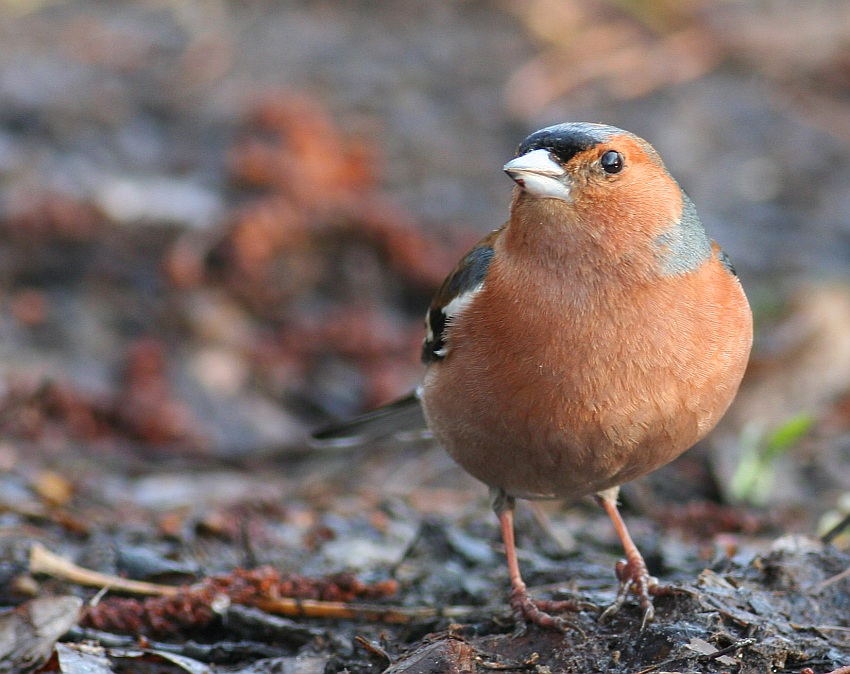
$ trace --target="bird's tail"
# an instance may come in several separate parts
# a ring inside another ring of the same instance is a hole
[[[428,431],[418,392],[414,392],[392,403],[352,419],[320,429],[313,433],[309,445],[315,448],[337,448],[354,447],[397,435],[414,435],[421,438]]]

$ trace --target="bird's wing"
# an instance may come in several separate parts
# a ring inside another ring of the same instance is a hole
[[[455,268],[448,276],[435,296],[426,315],[426,337],[423,344],[422,359],[426,366],[443,359],[447,354],[447,334],[453,316],[465,308],[474,295],[483,286],[494,252],[493,243],[505,227],[492,231],[485,237],[468,253],[463,257]]]

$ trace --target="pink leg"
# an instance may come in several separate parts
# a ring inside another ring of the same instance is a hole
[[[514,617],[519,625],[524,626],[527,621],[544,628],[565,631],[567,627],[577,629],[576,626],[562,618],[551,615],[552,612],[581,610],[581,605],[572,601],[547,601],[531,599],[520,573],[517,556],[514,535],[514,499],[500,490],[492,489],[491,494],[492,504],[500,523],[511,583],[510,604]]]
[[[643,612],[641,630],[654,618],[654,609],[652,597],[672,592],[669,588],[659,585],[657,580],[649,574],[644,559],[631,537],[617,506],[618,487],[597,493],[597,499],[612,521],[625,551],[626,559],[617,562],[616,571],[620,586],[616,599],[600,616],[601,621],[608,619],[622,607],[630,593],[637,595]]]

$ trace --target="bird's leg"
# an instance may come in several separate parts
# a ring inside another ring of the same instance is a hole
[[[631,537],[617,506],[617,499],[619,488],[615,487],[598,493],[596,497],[612,521],[625,551],[626,559],[617,562],[616,571],[620,586],[616,599],[600,616],[601,621],[607,620],[622,607],[630,593],[637,595],[643,612],[641,626],[641,630],[654,618],[653,596],[670,593],[670,589],[659,584],[656,578],[650,576],[643,557]]]
[[[562,618],[551,615],[553,612],[581,610],[581,605],[572,601],[557,601],[533,600],[529,595],[519,569],[514,536],[514,516],[515,499],[501,489],[491,488],[491,505],[499,520],[505,549],[511,584],[510,605],[519,629],[523,630],[527,621],[544,628],[564,631],[568,628],[580,629]]]

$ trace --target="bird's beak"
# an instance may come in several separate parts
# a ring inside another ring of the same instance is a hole
[[[542,149],[537,149],[515,158],[504,165],[503,169],[517,184],[520,188],[532,196],[539,198],[553,198],[571,202],[570,184],[568,174],[552,157],[549,151]]]

